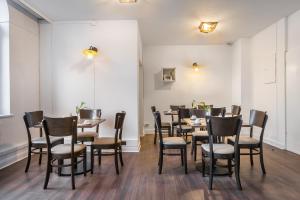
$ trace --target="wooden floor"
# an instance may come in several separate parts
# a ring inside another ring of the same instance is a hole
[[[259,159],[255,158],[255,164],[253,168],[250,167],[248,157],[243,157],[241,163],[241,179],[243,191],[237,190],[236,183],[234,177],[216,177],[214,180],[213,191],[208,191],[208,177],[204,177],[196,170],[190,154],[188,156],[188,160],[189,175],[184,175],[184,169],[180,166],[180,157],[168,157],[164,160],[163,175],[158,175],[157,162],[158,148],[153,143],[153,135],[146,135],[142,140],[142,148],[140,153],[125,153],[124,158],[125,165],[120,172],[119,177],[115,172],[113,157],[104,157],[101,167],[95,165],[95,171],[93,175],[89,174],[85,177],[81,176],[76,176],[76,191],[71,191],[70,177],[59,177],[52,172],[47,190],[42,189],[45,176],[45,158],[43,164],[39,166],[36,158],[33,159],[30,170],[26,175],[24,172],[25,160],[19,162],[7,168],[0,171],[0,199],[10,200],[23,199],[37,200],[38,199],[60,199],[64,200],[87,199],[137,199],[142,200],[153,199],[185,199],[189,200],[196,199],[227,199],[231,200],[238,199],[260,199],[285,200],[300,199],[300,156],[281,150],[273,149],[269,146],[265,146],[265,160],[267,175],[262,177],[259,165]]]

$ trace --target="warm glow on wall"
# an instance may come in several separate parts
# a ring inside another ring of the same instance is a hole
[[[201,23],[199,27],[200,32],[205,33],[209,33],[214,31],[218,23],[219,22],[201,22]]]
[[[95,47],[91,46],[87,49],[84,49],[83,51],[83,55],[84,55],[89,59],[91,59],[98,55],[98,49]]]
[[[197,63],[193,63],[193,70],[196,72],[200,71],[199,70],[199,65]]]
[[[138,1],[136,0],[119,0],[120,3],[136,3]]]

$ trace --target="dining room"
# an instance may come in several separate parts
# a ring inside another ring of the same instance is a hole
[[[259,0],[255,1],[239,0],[77,0],[0,0],[0,199],[165,199],[300,199],[300,137],[298,133],[299,94],[300,44],[300,0]]]

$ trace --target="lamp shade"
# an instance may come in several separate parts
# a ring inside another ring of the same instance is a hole
[[[88,58],[92,58],[98,55],[98,49],[96,47],[92,46],[91,45],[88,49],[84,49],[82,53],[84,54],[82,55],[84,55]]]

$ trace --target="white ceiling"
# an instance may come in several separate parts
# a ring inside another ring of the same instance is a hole
[[[54,21],[69,20],[91,20],[132,19],[137,19],[139,23],[143,43],[147,45],[180,45],[213,44],[222,44],[232,42],[241,37],[246,37],[251,36],[280,19],[300,9],[300,0],[140,0],[135,4],[121,4],[116,0],[23,0],[50,19]],[[201,21],[219,21],[219,25],[214,33],[208,34],[199,33],[197,27]]]

